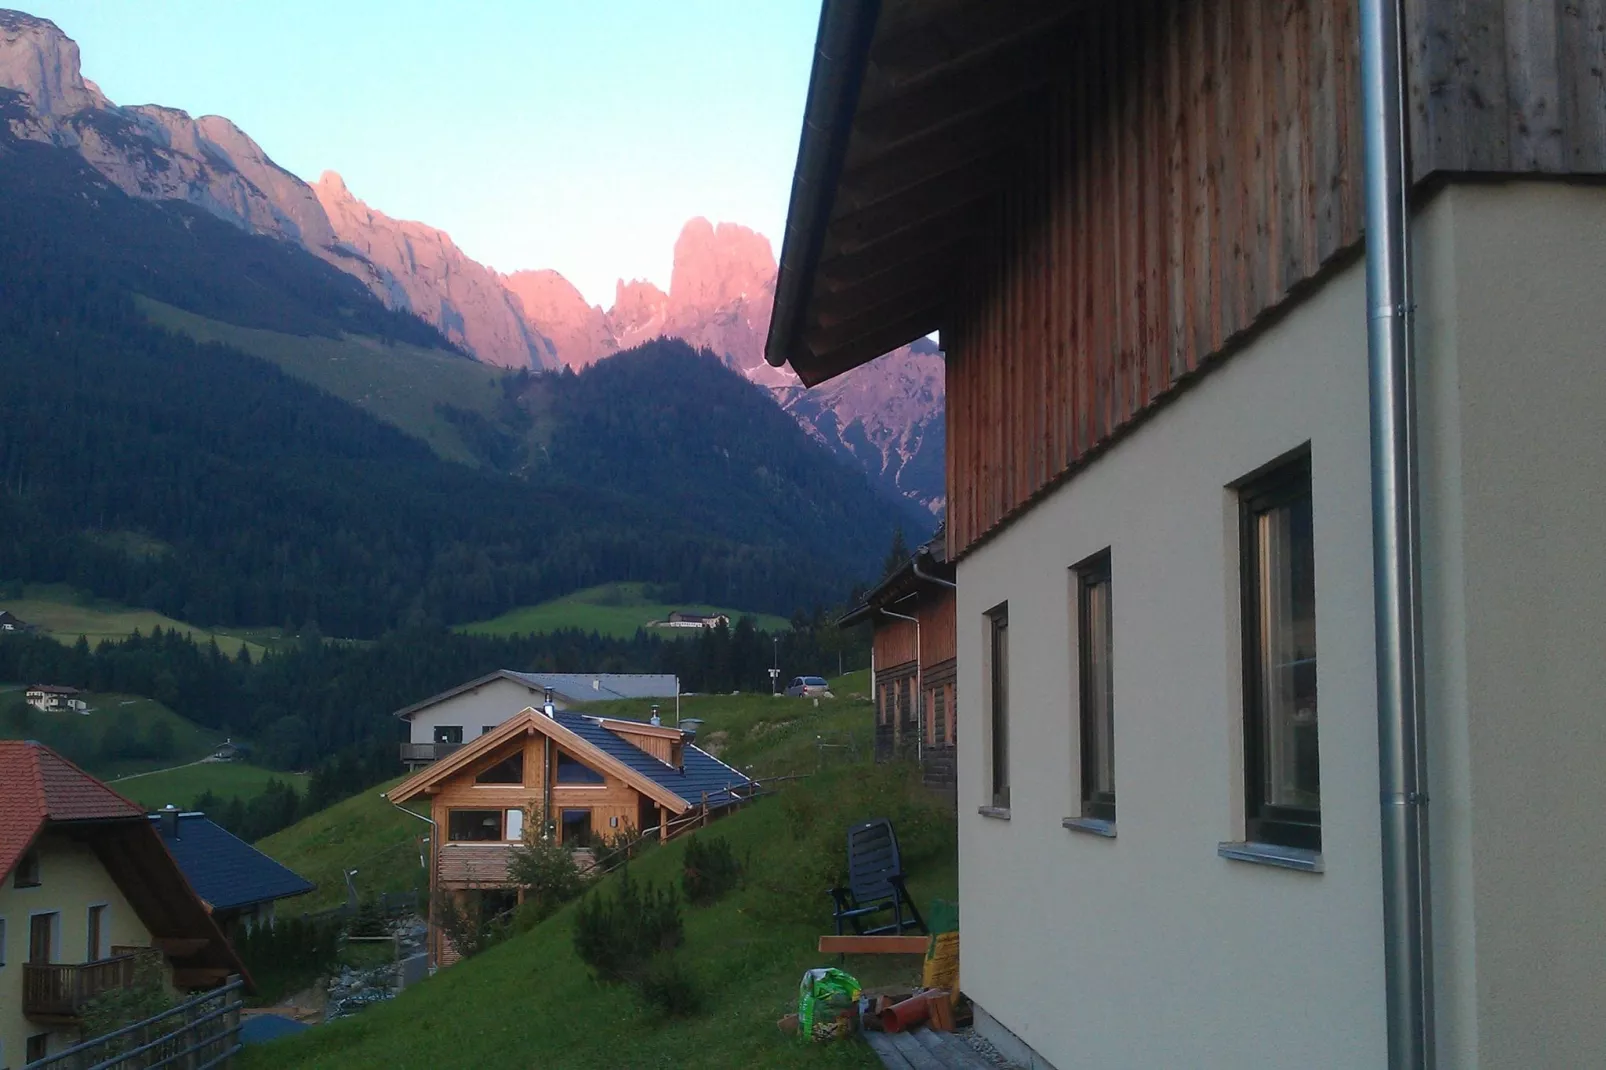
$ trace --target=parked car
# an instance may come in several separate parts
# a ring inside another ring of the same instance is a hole
[[[828,682],[822,677],[816,676],[800,676],[794,678],[786,689],[785,695],[795,697],[807,697],[826,696],[830,695]]]

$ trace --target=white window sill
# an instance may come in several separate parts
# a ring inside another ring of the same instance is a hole
[[[1006,807],[988,806],[980,806],[978,809],[978,814],[991,819],[1007,821],[1011,820],[1011,813],[1010,809]]]
[[[1217,852],[1220,857],[1228,860],[1311,873],[1324,873],[1324,861],[1320,852],[1307,849],[1253,842],[1224,842],[1218,844]]]
[[[1117,834],[1115,822],[1097,818],[1087,817],[1067,817],[1062,820],[1062,826],[1068,830],[1104,838],[1115,839]]]

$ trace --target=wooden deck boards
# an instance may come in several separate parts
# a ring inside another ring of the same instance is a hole
[[[997,1070],[981,1058],[964,1040],[952,1033],[941,1033],[922,1027],[916,1031],[892,1034],[866,1031],[863,1035],[884,1066],[892,1070]]]

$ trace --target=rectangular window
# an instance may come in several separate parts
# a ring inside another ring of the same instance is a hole
[[[499,810],[454,810],[449,811],[448,840],[458,842],[500,841],[503,837],[503,812]]]
[[[55,938],[58,915],[54,913],[33,914],[30,918],[28,963],[38,965],[50,964],[55,960],[56,942]]]
[[[990,721],[991,737],[990,786],[991,806],[1006,811],[1010,806],[1008,708],[1009,649],[1008,644],[1008,608],[1006,603],[988,613],[990,640]]]
[[[498,726],[494,725],[482,725],[480,735],[488,734]]]
[[[525,814],[523,810],[515,808],[506,810],[505,815],[505,839],[511,842],[522,840],[523,835]]]
[[[563,809],[562,814],[562,833],[561,844],[568,846],[584,847],[592,840],[592,811],[588,809]]]
[[[0,968],[5,967],[7,960],[7,933],[6,920],[0,916]]]
[[[463,727],[458,725],[437,725],[434,730],[434,743],[439,744],[461,744],[463,740]]]
[[[104,924],[106,905],[89,906],[87,916],[86,961],[97,961],[105,957],[104,950]]]
[[[1111,562],[1108,550],[1076,567],[1077,593],[1080,737],[1081,743],[1081,800],[1083,816],[1114,822],[1116,810],[1113,750],[1113,663]]]
[[[41,886],[41,870],[39,856],[37,850],[30,850],[24,854],[17,864],[14,875],[14,888],[28,888]]]
[[[1246,807],[1246,835],[1250,841],[1317,850],[1321,847],[1318,739],[1313,516],[1310,461],[1307,455],[1241,488],[1241,582],[1243,593]]]
[[[940,744],[947,743],[947,685],[937,687],[933,694],[933,742]]]
[[[48,1056],[49,1033],[41,1033],[29,1036],[25,1043],[25,1063],[30,1063],[41,1060]]]

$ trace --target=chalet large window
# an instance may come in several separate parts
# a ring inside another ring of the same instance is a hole
[[[1243,487],[1240,492],[1245,682],[1246,833],[1249,841],[1316,850],[1321,847],[1312,489],[1309,456],[1304,456]]]
[[[566,785],[600,785],[605,782],[603,775],[566,753],[560,751],[557,761],[556,783]]]
[[[588,809],[563,809],[562,814],[562,834],[561,843],[566,846],[581,847],[587,846],[592,838],[592,811]]]
[[[1008,608],[1006,603],[988,613],[990,686],[989,691],[989,720],[990,796],[992,809],[1007,812],[1010,806],[1009,760],[1009,671]]]
[[[1081,751],[1081,816],[1114,822],[1115,818],[1114,740],[1111,581],[1110,555],[1106,550],[1075,569],[1078,629],[1079,715]]]
[[[460,745],[463,740],[463,728],[459,725],[439,725],[434,728],[434,743],[441,744]]]
[[[494,765],[480,772],[475,779],[476,784],[499,785],[523,785],[524,752],[520,750]]]
[[[503,821],[504,815],[502,810],[454,810],[449,811],[448,826],[448,840],[456,842],[499,841],[503,839]]]

